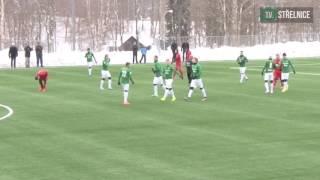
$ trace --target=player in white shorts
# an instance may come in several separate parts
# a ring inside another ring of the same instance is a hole
[[[273,94],[274,86],[273,82],[274,78],[273,72],[275,68],[275,64],[273,62],[272,57],[269,57],[268,61],[266,61],[261,73],[264,77],[264,81],[265,91],[266,94]]]

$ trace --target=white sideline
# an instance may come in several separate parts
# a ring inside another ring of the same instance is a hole
[[[295,74],[302,75],[307,75],[316,76],[320,76],[320,73],[314,73],[302,72],[298,72]],[[248,68],[247,70],[252,71],[261,71],[262,69],[261,67],[261,70],[252,68]],[[238,67],[230,67],[230,69],[234,70],[238,70],[240,68]]]
[[[8,112],[8,114],[4,115],[6,116],[0,117],[0,121],[4,120],[12,115],[14,112],[9,106],[4,105],[0,104],[0,107],[5,108]]]

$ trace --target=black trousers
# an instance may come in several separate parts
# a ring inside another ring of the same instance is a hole
[[[138,54],[133,54],[133,58],[132,63],[135,64],[135,63],[138,64],[137,55]]]
[[[16,68],[16,57],[11,57],[11,68],[14,69]]]
[[[41,55],[37,55],[37,67],[39,67],[39,64],[42,68],[43,66],[43,56]]]
[[[185,62],[186,58],[186,51],[183,51],[183,62]]]
[[[192,67],[187,67],[187,74],[189,85],[191,83],[192,79]]]
[[[143,59],[144,60],[144,64],[146,64],[146,55],[142,55],[141,60],[140,58],[140,62],[141,64]]]

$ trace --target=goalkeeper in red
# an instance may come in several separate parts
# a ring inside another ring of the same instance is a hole
[[[128,99],[130,83],[130,80],[133,85],[134,83],[134,82],[132,78],[132,73],[130,69],[130,63],[127,62],[125,65],[126,66],[122,68],[119,74],[118,83],[118,85],[122,85],[123,90],[124,98],[123,104],[125,105],[129,105]]]
[[[289,85],[288,86],[289,75],[292,70],[295,75],[296,73],[295,69],[294,67],[290,60],[288,59],[286,53],[283,53],[283,58],[281,64],[282,73],[281,75],[283,87],[282,91],[283,93],[287,91],[288,91]]]
[[[201,91],[203,96],[202,101],[206,101],[207,99],[207,95],[204,86],[201,76],[202,76],[202,69],[199,63],[198,62],[198,58],[193,58],[192,61],[192,71],[191,78],[192,78],[189,90],[188,97],[185,98],[186,101],[189,101],[192,95],[194,90],[197,88],[199,88]]]
[[[40,86],[39,89],[40,92],[45,92],[47,91],[47,87],[48,71],[45,69],[41,69],[36,73],[35,77],[35,81],[36,80],[38,81]]]

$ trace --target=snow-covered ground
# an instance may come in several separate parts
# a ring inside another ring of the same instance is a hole
[[[204,61],[234,60],[236,59],[242,49],[248,58],[249,59],[266,59],[270,56],[275,56],[275,54],[280,53],[287,52],[288,57],[292,58],[301,57],[320,57],[320,42],[311,42],[305,43],[295,42],[283,43],[268,45],[260,45],[252,47],[224,47],[212,49],[207,48],[203,48],[191,49],[193,55]],[[58,51],[54,53],[44,53],[44,66],[77,66],[86,65],[86,61],[84,57],[85,52],[75,51],[76,52],[70,51],[69,45],[65,45],[60,47]],[[102,51],[100,52],[95,52],[95,55],[98,61],[98,65],[103,60],[104,54],[108,53],[111,58],[113,64],[123,64],[126,62],[132,62],[132,52],[112,52]],[[166,59],[172,57],[170,50],[164,51],[159,51],[157,47],[153,47],[148,53],[147,58],[147,62],[152,63],[154,55],[158,55],[162,63]],[[10,68],[10,61],[8,55],[8,49],[0,51],[0,68]],[[17,60],[17,67],[24,67],[24,52],[20,50]],[[31,60],[31,65],[34,66],[36,65],[36,58],[33,50]],[[138,54],[138,58],[141,58],[140,54]]]

